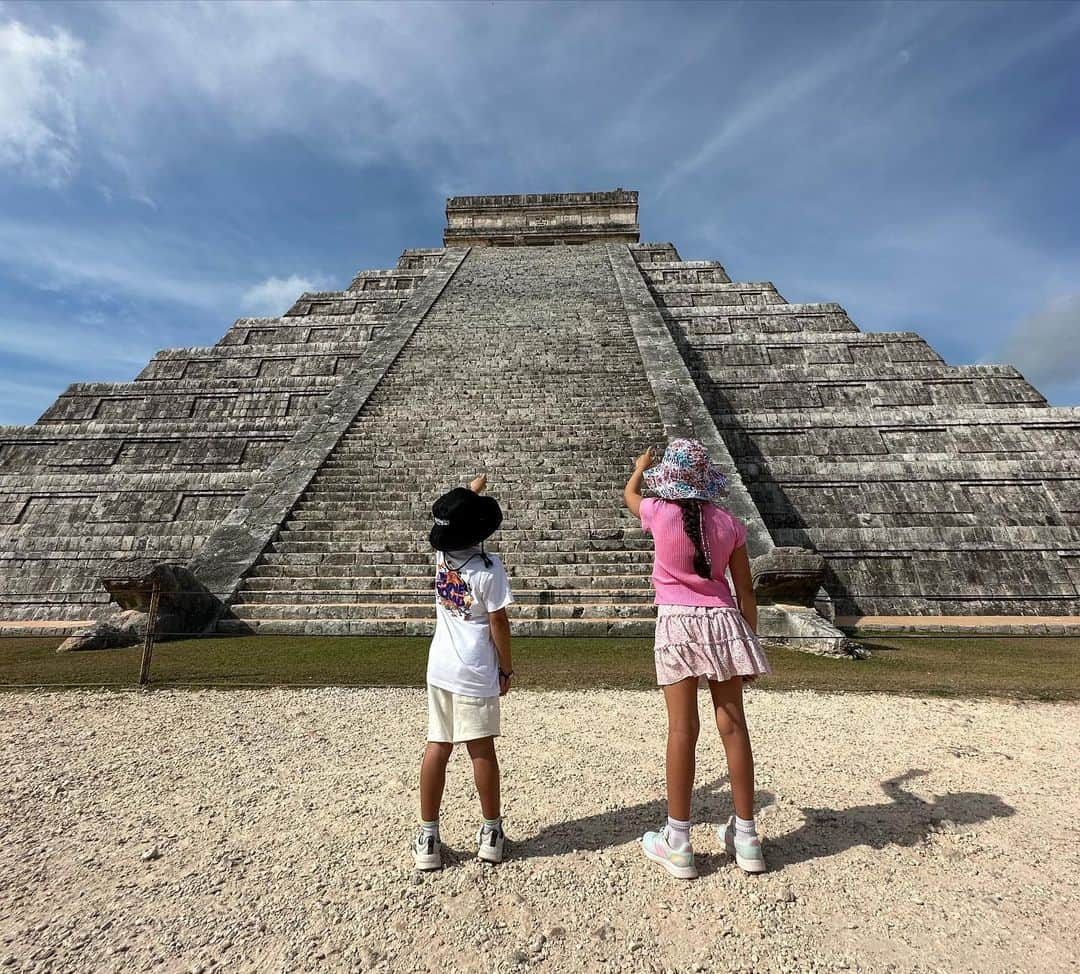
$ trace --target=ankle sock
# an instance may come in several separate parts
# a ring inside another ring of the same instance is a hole
[[[433,838],[439,842],[439,821],[436,819],[430,822],[421,821],[420,836],[422,839]]]
[[[751,838],[757,836],[755,820],[753,818],[749,819],[742,819],[736,815],[734,818],[736,833],[742,837]]]
[[[668,843],[671,848],[679,848],[690,844],[690,832],[691,822],[675,819],[669,816],[667,819],[667,825]]]
[[[483,818],[483,830],[486,831],[502,832],[502,818],[500,816],[492,819]]]

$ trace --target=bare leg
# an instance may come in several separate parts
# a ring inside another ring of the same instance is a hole
[[[746,725],[743,703],[743,682],[741,676],[722,682],[708,681],[715,712],[716,721],[725,751],[728,767],[735,813],[742,819],[752,819],[754,814],[754,765],[750,741]]]
[[[693,677],[663,687],[668,714],[668,728],[666,762],[668,813],[671,818],[689,822],[691,814],[691,795],[695,774],[695,750],[700,728],[697,705],[698,678]]]
[[[473,765],[474,779],[479,795],[483,817],[487,819],[495,819],[501,816],[500,773],[493,737],[487,737],[469,741],[466,745]]]
[[[438,820],[445,784],[445,777],[447,764],[453,749],[453,743],[428,741],[422,761],[420,780],[421,817],[424,822],[432,822]]]

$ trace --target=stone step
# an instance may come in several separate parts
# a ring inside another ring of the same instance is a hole
[[[77,552],[81,550],[118,551],[129,549],[134,545],[151,546],[167,537],[196,538],[208,534],[213,528],[213,523],[180,521],[160,522],[144,522],[139,526],[144,530],[136,533],[131,529],[122,534],[106,532],[109,525],[100,525],[101,533],[95,533],[93,527],[75,522],[35,522],[0,527],[0,550],[7,550],[8,542],[18,540],[20,550],[72,551]]]
[[[708,283],[673,283],[653,284],[649,287],[659,305],[669,309],[686,307],[717,306],[747,308],[774,305],[786,305],[786,301],[771,282],[712,282]]]
[[[881,425],[889,428],[1012,424],[1027,427],[1031,425],[1051,428],[1080,426],[1080,407],[1025,405],[1009,407],[959,403],[927,406],[896,407],[887,412],[847,407],[829,407],[812,410],[797,417],[785,412],[763,411],[752,416],[718,413],[714,417],[721,428],[729,426],[755,433],[773,430],[801,430],[812,431],[825,428],[860,428],[868,424]]]
[[[435,609],[431,598],[415,603],[367,603],[316,601],[305,598],[305,602],[257,603],[244,602],[231,606],[231,614],[238,619],[296,619],[332,617],[340,619],[402,619],[434,621]],[[586,617],[597,619],[655,619],[655,607],[650,604],[613,605],[584,603],[576,605],[545,605],[530,603],[515,604],[507,609],[515,627],[518,621],[533,619],[572,619]]]
[[[345,588],[354,578],[387,574],[425,576],[433,573],[429,551],[408,553],[392,553],[393,561],[358,561],[350,563],[332,563],[296,560],[285,560],[254,566],[249,576],[251,590],[280,587],[281,578],[300,579],[325,579],[327,588]],[[553,574],[566,575],[572,573],[615,573],[618,569],[636,571],[647,582],[651,568],[651,556],[637,562],[627,561],[591,561],[568,552],[565,557],[575,559],[569,561],[543,560],[539,556],[524,561],[519,554],[508,570],[513,577],[522,577],[529,574]]]
[[[392,326],[395,317],[391,314],[364,313],[342,318],[291,318],[278,325],[251,325],[243,321],[232,327],[213,347],[227,351],[249,347],[257,350],[261,347],[288,348],[300,351],[312,341],[320,343],[353,342],[365,345],[383,335],[388,327]]]
[[[431,586],[434,570],[430,565],[401,563],[394,555],[386,555],[389,560],[350,565],[327,565],[299,560],[277,563],[274,567],[288,566],[289,571],[266,574],[262,571],[266,566],[255,566],[249,575],[245,591],[252,590],[260,584],[259,579],[271,578],[275,584],[283,578],[298,580],[302,578],[328,578],[371,579],[371,585],[412,587]],[[553,589],[586,588],[596,585],[604,588],[641,587],[649,584],[649,565],[642,565],[635,571],[634,566],[622,563],[606,564],[514,564],[506,566],[508,574],[515,583],[537,588],[547,584]]]
[[[492,554],[501,552],[512,561],[516,552],[539,550],[537,542],[569,543],[576,549],[581,547],[581,535],[537,531],[534,538],[529,538],[529,532],[521,532],[517,537],[503,538],[497,546],[491,544]],[[289,538],[274,542],[273,551],[280,554],[305,554],[355,552],[359,550],[362,542],[351,540],[297,541]],[[382,550],[365,552],[365,559],[373,563],[389,564],[394,562],[400,552],[412,551],[429,553],[426,534],[417,533],[406,539],[396,542],[376,541],[371,543],[371,547],[377,546]]]
[[[615,515],[617,511],[613,489],[610,506],[596,506],[583,503],[594,499],[597,495],[583,492],[579,495],[571,496],[555,491],[546,494],[516,495],[506,492],[493,492],[507,516],[516,511],[528,511],[530,519],[547,517],[567,523],[586,524],[599,523],[628,526],[629,520]],[[292,516],[299,521],[332,520],[339,524],[350,524],[354,515],[375,510],[389,514],[400,510],[409,521],[408,512],[422,513],[423,519],[428,520],[431,502],[448,488],[445,484],[442,489],[425,491],[426,496],[400,501],[381,497],[344,499],[324,498],[318,488],[296,504]],[[554,512],[572,512],[556,516]]]
[[[418,533],[409,538],[395,542],[379,541],[298,541],[289,539],[279,540],[268,554],[287,556],[290,563],[353,564],[375,564],[410,563],[418,559],[430,558],[432,554],[426,535]],[[614,557],[622,549],[626,555],[617,560],[627,563],[644,564],[652,557],[651,544],[607,546],[592,549],[583,539],[569,536],[555,540],[550,539],[526,540],[511,538],[488,544],[487,549],[492,554],[498,554],[506,561],[518,564],[538,563],[551,565],[574,563],[566,560],[574,555],[580,563],[594,563],[591,559],[608,559],[602,563],[615,563]]]
[[[767,469],[772,478],[787,483],[803,482],[811,484],[823,481],[832,484],[883,482],[908,483],[914,481],[937,480],[956,481],[961,487],[965,482],[1015,480],[1023,487],[1025,481],[1050,476],[1064,480],[1074,480],[1080,473],[1080,454],[1054,457],[1041,454],[1014,459],[997,461],[990,465],[982,458],[959,455],[943,459],[896,461],[891,455],[879,458],[871,465],[861,461],[837,458],[779,456],[769,460]]]
[[[865,527],[817,526],[803,530],[778,529],[774,531],[778,544],[797,544],[799,539],[809,539],[817,550],[833,552],[902,550],[912,554],[920,552],[1005,550],[1017,552],[1050,550],[1080,554],[1080,528],[1067,526],[984,526],[909,527],[899,523],[882,527]]]
[[[611,552],[627,550],[651,552],[653,543],[648,538],[625,541],[620,539],[584,539],[570,535],[557,539],[493,539],[485,546],[491,554],[500,554],[510,561],[516,561],[521,553],[539,553],[566,554],[586,551],[599,552]],[[370,564],[369,556],[371,552],[393,550],[386,542],[354,542],[341,545],[339,549],[329,552],[288,553],[273,547],[261,557],[266,564],[306,562],[312,564],[333,565]],[[420,534],[403,546],[403,550],[418,551],[426,548],[426,535]],[[424,550],[429,557],[433,554],[430,550]]]
[[[354,423],[308,487],[275,542],[246,579],[237,612],[256,606],[259,624],[289,621],[287,604],[303,603],[299,610],[322,625],[342,609],[333,599],[354,607],[345,623],[367,625],[380,592],[379,616],[400,615],[401,632],[432,612],[433,556],[426,543],[431,501],[466,474],[462,456],[476,456],[475,469],[484,469],[508,517],[491,547],[506,552],[513,585],[537,623],[545,612],[576,622],[593,589],[602,594],[591,631],[605,634],[619,612],[635,612],[607,593],[632,591],[651,616],[650,541],[621,509],[621,488],[643,443],[663,440],[657,416],[642,412],[653,401],[605,250],[598,248],[573,254],[476,254],[468,257]],[[469,383],[455,393],[453,413],[444,411],[447,375],[469,375]],[[287,593],[303,590],[303,600]],[[468,415],[464,428],[456,416]]]
[[[676,340],[682,341],[708,335],[743,334],[758,336],[769,336],[781,334],[801,334],[806,331],[858,333],[858,329],[840,305],[776,305],[754,308],[739,308],[718,305],[689,308],[660,308]]]
[[[225,619],[218,623],[218,632],[225,634],[339,635],[344,636],[405,636],[430,637],[434,630],[434,621],[397,619],[370,620],[341,620],[330,616],[313,619]],[[524,620],[513,623],[512,632],[517,637],[593,637],[602,638],[619,637],[648,638],[653,636],[655,624],[653,620],[623,620],[582,618],[571,620]]]
[[[508,471],[488,471],[489,492],[500,499],[513,498],[520,500],[531,499],[534,503],[541,498],[572,495],[581,498],[589,498],[621,495],[623,484],[631,469],[631,462],[627,461],[620,465],[618,478],[615,470],[601,481],[594,482],[574,477],[571,472],[564,480],[560,475],[544,475],[539,473],[535,476],[519,480],[508,480]],[[353,467],[337,467],[319,474],[309,489],[311,496],[323,500],[368,503],[385,499],[386,490],[373,483],[363,461],[358,461]],[[408,502],[413,505],[423,504],[422,497],[436,498],[454,482],[445,474],[440,480],[417,484],[409,491]],[[392,468],[378,468],[387,470],[386,479],[392,483],[396,480]],[[369,460],[367,465],[369,469],[375,460]]]
[[[301,590],[303,602],[314,601],[341,603],[397,603],[422,604],[431,608],[433,597],[433,583],[419,589],[370,588],[361,586],[362,580],[349,579],[350,587],[334,588],[275,589],[253,588],[245,593],[243,604],[280,604],[297,602]],[[586,602],[591,605],[612,604],[653,604],[654,591],[649,587],[633,589],[543,590],[524,589],[514,592],[515,604],[573,606]]]

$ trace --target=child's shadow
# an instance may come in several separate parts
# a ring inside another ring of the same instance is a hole
[[[903,789],[902,784],[927,772],[915,768],[880,785],[890,801],[842,809],[802,808],[804,824],[787,834],[765,836],[765,853],[771,872],[799,862],[831,856],[863,844],[878,850],[890,844],[913,846],[924,840],[933,828],[959,827],[1015,814],[1015,810],[995,794],[974,792],[949,793],[927,802]],[[658,828],[666,822],[666,799],[659,799],[550,825],[533,835],[513,843],[514,858],[555,856],[577,850],[594,851],[621,844],[640,837],[646,830]],[[731,813],[729,796],[718,792],[727,779],[723,776],[713,783],[697,786],[692,800],[695,820],[721,824]],[[727,862],[723,852],[710,853],[708,847],[695,850],[699,873],[706,875]],[[759,809],[771,804],[774,796],[766,791],[757,791],[754,802]]]
[[[880,784],[889,801],[852,807],[840,810],[825,808],[802,808],[804,825],[783,835],[766,837],[765,850],[770,869],[834,855],[860,845],[880,850],[891,843],[908,847],[920,844],[934,829],[949,830],[1015,814],[1017,810],[992,793],[970,792],[948,793],[927,801],[905,790],[903,785],[912,779],[927,774],[925,770],[914,769]]]
[[[667,802],[663,797],[650,801],[549,825],[535,834],[513,842],[512,851],[513,858],[532,858],[559,855],[576,851],[597,851],[638,839],[648,830],[658,830],[667,821]],[[713,783],[699,785],[693,792],[692,807],[696,821],[719,823],[725,821],[731,813],[729,796],[720,790],[727,777],[722,776]],[[710,853],[708,847],[701,849],[695,848],[695,859],[700,875],[707,875],[724,864],[722,852]],[[757,806],[762,807],[773,802],[773,794],[759,790],[754,797]],[[713,845],[718,848],[718,839]]]

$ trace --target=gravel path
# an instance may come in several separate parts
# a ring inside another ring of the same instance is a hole
[[[415,818],[415,781],[425,725],[423,694],[410,690],[320,689],[316,690],[5,693],[0,699],[3,768],[0,831],[0,971],[424,971],[536,969],[554,971],[1074,971],[1079,951],[1076,706],[752,691],[747,702],[758,760],[760,816],[771,873],[745,877],[721,853],[709,825],[729,813],[722,752],[713,732],[700,747],[694,833],[702,879],[681,885],[642,858],[635,838],[663,819],[663,704],[658,692],[515,693],[506,701],[500,750],[512,860],[492,870],[471,858],[477,811],[464,753],[453,758],[442,829],[453,862],[442,874],[414,875],[407,852]]]

